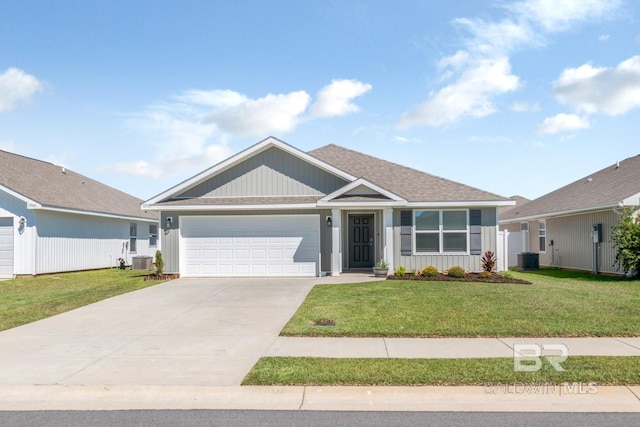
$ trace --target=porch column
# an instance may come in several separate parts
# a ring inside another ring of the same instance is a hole
[[[332,245],[331,268],[331,272],[332,276],[340,276],[342,269],[341,236],[341,210],[337,209],[332,209]]]
[[[393,208],[385,208],[383,211],[384,236],[383,247],[383,258],[387,261],[390,272],[393,272],[395,268],[394,265],[394,243],[393,220]]]

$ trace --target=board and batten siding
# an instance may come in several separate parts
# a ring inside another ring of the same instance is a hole
[[[235,215],[239,216],[250,215],[295,215],[300,214],[319,215],[320,228],[320,242],[321,260],[320,271],[331,271],[331,227],[326,226],[326,216],[331,216],[331,210],[309,210],[299,209],[297,210],[279,210],[257,211],[220,211],[216,212],[208,211],[162,212],[160,226],[162,253],[165,264],[165,271],[168,273],[179,273],[180,261],[179,247],[180,235],[180,216],[224,216]],[[169,229],[166,228],[166,217],[172,217],[172,223]]]
[[[394,239],[396,243],[394,246],[394,266],[405,266],[407,271],[418,270],[430,265],[436,267],[439,271],[447,269],[453,266],[459,266],[468,271],[481,271],[481,261],[482,255],[485,251],[490,250],[497,254],[497,235],[496,212],[495,208],[481,208],[481,255],[453,254],[405,255],[401,254],[400,236],[401,230],[400,223],[400,214],[401,210],[394,210]],[[412,240],[415,238],[412,233]]]
[[[329,194],[347,184],[343,179],[318,168],[311,168],[308,163],[288,153],[276,148],[270,148],[220,173],[208,180],[182,193],[179,197],[189,198],[212,197],[245,197],[268,196],[294,196],[315,195],[320,196]]]
[[[589,271],[594,271],[594,248],[591,231],[594,224],[602,223],[602,242],[598,245],[599,271],[605,273],[623,274],[621,270],[614,266],[616,252],[611,240],[611,228],[618,220],[617,214],[612,209],[601,211],[563,217],[552,218],[546,219],[546,242],[553,240],[555,244],[551,247],[547,246],[547,252],[540,254],[540,265]],[[532,234],[531,241],[537,240],[537,234]]]
[[[153,256],[156,248],[149,248],[149,223],[147,222],[49,211],[41,211],[36,214],[37,227],[36,246],[34,254],[36,260],[35,271],[24,274],[39,274],[113,267],[117,265],[117,258],[124,257],[130,265],[133,255],[146,255]],[[131,223],[137,223],[137,251],[133,253],[129,252],[123,244],[129,241],[129,228]]]

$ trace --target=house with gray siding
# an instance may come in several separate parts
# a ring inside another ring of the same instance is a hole
[[[509,232],[521,235],[521,252],[530,252],[539,253],[539,266],[554,267],[617,274],[623,273],[615,264],[616,251],[612,244],[611,235],[612,226],[618,222],[622,208],[640,206],[640,156],[634,156],[616,163],[529,202],[517,206],[500,214],[500,228]],[[516,264],[513,259],[510,264]]]
[[[133,255],[153,255],[158,246],[158,227],[157,214],[143,212],[140,208],[141,200],[60,166],[0,150],[0,278],[11,278],[17,275],[32,275],[112,267],[118,265],[118,258],[123,258],[126,264],[131,264]]]
[[[243,276],[303,276],[336,275],[350,271],[370,271],[377,261],[385,259],[391,268],[403,265],[409,270],[432,265],[442,270],[457,265],[471,271],[481,271],[481,256],[487,249],[496,252],[498,233],[498,207],[515,204],[512,200],[465,185],[331,144],[309,152],[304,152],[276,138],[270,137],[144,202],[143,209],[159,213],[165,271],[187,277]]]

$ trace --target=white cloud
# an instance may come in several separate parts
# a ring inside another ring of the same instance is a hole
[[[26,101],[36,93],[42,90],[43,84],[36,78],[17,68],[10,68],[0,75],[0,112],[13,110],[18,104]]]
[[[465,49],[459,50],[454,54],[440,60],[439,65],[443,87],[435,91],[426,102],[418,106],[401,116],[398,126],[405,128],[419,125],[440,126],[449,124],[467,117],[483,117],[496,111],[493,100],[502,94],[516,90],[519,86],[519,77],[511,73],[508,55],[517,49],[543,46],[549,34],[570,29],[575,23],[602,17],[616,9],[619,4],[619,0],[568,0],[560,2],[556,0],[527,0],[514,3],[503,4],[504,18],[489,20],[478,18],[458,18],[452,22],[463,29],[469,35],[464,41]],[[458,79],[452,83],[446,82],[454,78]],[[479,87],[471,87],[471,82]]]
[[[405,128],[423,124],[434,126],[439,126],[453,123],[464,117],[482,117],[493,113],[496,109],[492,101],[494,97],[500,94],[516,90],[519,86],[519,78],[511,73],[509,61],[507,57],[481,60],[461,73],[457,81],[441,89],[427,101],[406,113],[400,119],[399,126]]]
[[[302,115],[309,105],[311,98],[304,90],[280,95],[269,94],[264,97],[255,100],[247,99],[243,102],[229,107],[220,109],[206,116],[205,122],[215,124],[223,131],[232,134],[246,136],[265,136],[275,133],[284,133],[292,131],[299,122]]]
[[[535,112],[540,111],[540,107],[539,103],[535,102],[536,103],[517,102],[513,102],[511,107],[513,111],[518,112],[527,112],[531,111]]]
[[[314,118],[326,117],[341,116],[359,111],[359,107],[352,103],[353,99],[362,95],[370,91],[372,87],[370,84],[365,83],[355,80],[333,80],[332,83],[324,87],[319,91],[315,102],[310,109],[310,116]]]
[[[604,42],[608,41],[610,39],[610,35],[608,34],[603,34],[605,35],[600,35],[598,38],[599,41]]]
[[[567,114],[561,113],[554,116],[544,119],[543,123],[538,127],[537,132],[545,134],[555,134],[560,132],[577,130],[589,128],[590,124],[587,118],[578,116],[573,114]]]
[[[619,115],[640,107],[640,56],[634,56],[624,61],[612,68],[594,67],[589,63],[576,68],[565,69],[554,85],[554,93],[559,102],[572,106],[578,110],[587,113],[594,113],[601,112],[608,115]]]
[[[139,176],[158,178],[187,171],[194,173],[228,158],[232,154],[227,142],[233,136],[257,136],[263,138],[269,135],[290,132],[302,121],[316,118],[343,115],[358,111],[358,107],[352,103],[353,99],[370,90],[372,86],[353,80],[335,80],[320,90],[312,113],[309,114],[311,98],[306,91],[297,91],[284,94],[269,94],[260,98],[254,99],[233,90],[190,90],[175,96],[171,102],[159,103],[130,118],[128,123],[139,136],[155,152],[154,159],[130,160],[107,166],[102,169]]]

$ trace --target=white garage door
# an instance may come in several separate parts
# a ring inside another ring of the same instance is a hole
[[[181,275],[186,277],[273,276],[318,276],[318,264],[320,247],[319,236],[319,215],[282,215],[280,216],[227,216],[205,217],[180,217],[181,243]]]
[[[14,251],[13,242],[13,218],[0,218],[0,278],[13,278],[13,249]]]

